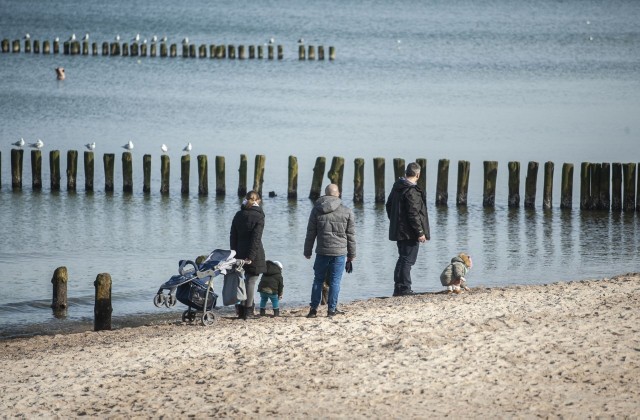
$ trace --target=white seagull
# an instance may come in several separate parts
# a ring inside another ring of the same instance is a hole
[[[189,141],[186,146],[183,149],[183,151],[189,153],[192,149],[192,145]]]
[[[168,39],[166,35],[162,37],[161,42],[162,42],[166,43]]]
[[[134,148],[134,145],[132,141],[130,140],[129,139],[128,143],[122,146],[125,149],[130,151],[131,150]]]
[[[43,141],[40,139],[36,139],[38,140],[34,143],[30,143],[29,146],[33,148],[41,149],[44,145]]]
[[[89,33],[86,33],[82,39],[84,41],[88,41],[89,39]]]
[[[182,42],[183,44],[184,45],[190,44],[189,43],[189,38],[187,37],[185,37]]]
[[[74,32],[69,39],[68,41],[74,41],[76,40],[76,36]]]
[[[298,43],[299,44],[304,44],[304,40],[303,38],[299,38]]]
[[[118,33],[115,37],[115,41],[117,42],[120,41],[120,36]]]
[[[132,41],[139,42],[140,38],[140,34],[139,33],[135,35],[132,39]]]
[[[168,151],[168,146],[167,148],[166,144],[162,144],[161,147],[161,149],[163,153],[167,153]]]
[[[21,148],[22,147],[25,145],[25,142],[23,138],[19,138],[21,139],[11,144],[13,145]]]
[[[93,150],[96,148],[96,143],[95,142],[84,144],[87,149],[92,151]]]
[[[273,37],[269,39],[269,44],[273,44],[275,41],[275,40]]]
[[[153,43],[157,42],[158,38],[156,35],[153,35],[152,40],[152,42],[155,42]]]
[[[23,39],[28,40],[30,40],[30,34],[28,33],[26,33]]]
[[[59,42],[59,37],[56,37],[54,40],[54,42]]]

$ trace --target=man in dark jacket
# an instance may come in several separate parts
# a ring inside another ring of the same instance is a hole
[[[396,241],[399,255],[394,272],[394,291],[393,296],[401,296],[415,294],[412,290],[411,269],[416,262],[420,244],[430,239],[430,235],[425,193],[420,189],[416,183],[420,175],[421,168],[417,163],[413,162],[406,167],[406,177],[398,179],[394,184],[386,203],[386,211],[390,221],[389,232],[389,240]]]
[[[314,282],[312,288],[309,318],[317,317],[317,309],[320,303],[325,275],[329,273],[329,281],[328,316],[333,316],[341,312],[337,310],[337,304],[342,274],[345,269],[345,262],[354,260],[356,255],[355,227],[353,212],[341,203],[338,186],[330,183],[325,190],[325,196],[320,197],[316,202],[309,218],[304,248],[304,255],[307,259],[311,258],[314,243],[317,238],[316,257],[314,264]]]

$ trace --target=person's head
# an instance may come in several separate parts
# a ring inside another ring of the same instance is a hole
[[[408,164],[406,168],[405,173],[406,178],[419,178],[421,170],[421,168],[419,164],[415,162],[412,162]]]
[[[466,254],[467,253],[460,253],[458,256],[463,262],[467,267],[467,268],[471,269],[472,267],[472,261],[471,256]]]
[[[251,207],[255,205],[260,205],[261,199],[260,195],[255,191],[252,190],[247,193],[244,200],[243,201],[242,205],[245,207]]]
[[[325,189],[325,195],[330,196],[340,197],[340,192],[338,186],[335,184],[329,184]]]

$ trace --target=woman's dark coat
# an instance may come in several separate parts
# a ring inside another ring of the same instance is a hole
[[[244,207],[236,213],[233,219],[230,232],[230,248],[236,251],[236,259],[249,259],[253,263],[244,266],[245,272],[249,275],[257,275],[266,272],[266,261],[264,249],[262,243],[262,238],[265,216],[260,206],[251,206],[249,207]]]

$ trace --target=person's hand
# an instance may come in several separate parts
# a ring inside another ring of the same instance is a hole
[[[347,259],[347,263],[348,262],[355,260],[355,257],[348,257]]]
[[[307,256],[305,255],[306,260],[307,259],[310,259],[311,257],[312,256]]]
[[[252,260],[248,259],[245,259],[244,262],[246,265],[250,265],[252,264]]]
[[[425,243],[427,240],[425,235],[423,235],[419,237],[418,240],[421,243]]]

